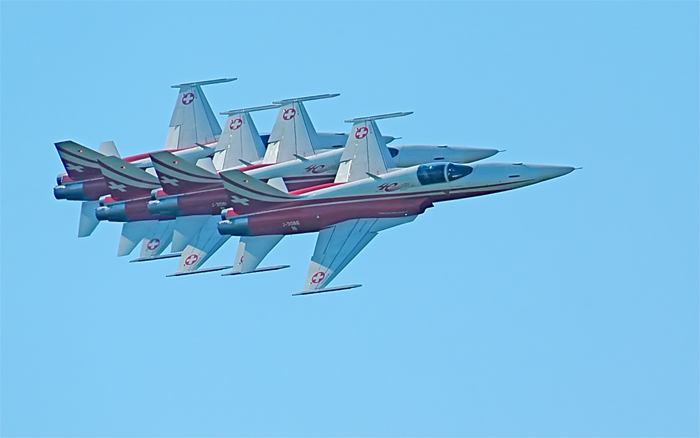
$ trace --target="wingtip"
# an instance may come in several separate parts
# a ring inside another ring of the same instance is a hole
[[[221,266],[209,268],[196,269],[196,270],[184,272],[179,271],[171,274],[166,274],[166,277],[176,277],[196,274],[214,272],[218,271],[232,268],[233,266],[228,265],[226,266]]]
[[[284,99],[271,102],[274,104],[281,105],[288,104],[294,102],[301,102],[315,100],[325,99],[332,98],[336,97],[340,95],[340,93],[325,93],[327,94],[314,95],[301,97]]]
[[[355,118],[344,120],[344,123],[358,123],[373,120],[378,120],[392,118],[407,116],[413,114],[413,111],[409,111],[407,112],[398,112],[382,114]]]
[[[250,274],[255,273],[268,272],[278,270],[285,269],[290,267],[290,265],[280,265],[276,266],[272,266],[260,268],[247,272],[239,272],[231,271],[221,274],[221,276],[232,276]]]
[[[237,78],[221,78],[217,79],[201,81],[190,82],[172,85],[171,84],[171,88],[179,88],[193,86],[199,86],[215,84],[231,82],[237,80]]]
[[[315,290],[306,290],[298,292],[292,294],[292,296],[299,296],[316,294],[329,292],[333,292],[352,289],[361,287],[361,284],[352,284],[350,285],[340,286],[324,288]]]

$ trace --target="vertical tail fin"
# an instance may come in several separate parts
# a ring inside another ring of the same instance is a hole
[[[214,80],[186,83],[175,85],[171,88],[179,88],[179,92],[171,119],[169,132],[166,141],[165,149],[180,149],[200,144],[206,144],[215,142],[221,133],[221,129],[214,113],[201,88],[204,85],[231,82],[237,78],[224,78]]]
[[[335,182],[348,182],[366,178],[367,174],[380,175],[385,173],[396,166],[376,123],[376,120],[388,118],[400,117],[412,114],[412,112],[400,112],[394,113],[346,120],[347,123],[354,123],[341,158]]]
[[[340,96],[336,93],[311,96],[289,99],[273,102],[275,104],[282,105],[268,142],[268,147],[262,163],[279,163],[294,160],[299,156],[304,157],[315,155],[320,145],[316,131],[303,104],[304,101],[324,99]]]
[[[224,130],[216,146],[217,152],[214,158],[214,165],[217,170],[220,170],[242,166],[246,162],[253,162],[261,160],[264,156],[266,150],[258,131],[250,115],[250,112],[265,110],[279,107],[279,105],[269,105],[235,110],[219,113],[229,116],[224,126]]]

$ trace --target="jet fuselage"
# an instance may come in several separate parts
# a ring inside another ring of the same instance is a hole
[[[337,184],[309,192],[292,201],[275,203],[267,210],[240,216],[235,213],[235,206],[224,213],[218,229],[221,234],[249,236],[314,232],[347,220],[365,218],[405,217],[421,214],[436,202],[479,196],[511,190],[545,181],[571,172],[575,168],[566,166],[530,165],[521,164],[485,163],[469,165],[450,163],[432,163],[393,171],[383,175],[347,183]]]

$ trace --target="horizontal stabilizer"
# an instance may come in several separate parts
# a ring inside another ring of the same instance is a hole
[[[290,265],[278,265],[276,266],[272,266],[260,268],[258,268],[254,270],[246,272],[237,272],[233,271],[222,274],[220,275],[225,276],[229,276],[242,275],[252,273],[266,272],[271,271],[284,269],[290,267]]]
[[[151,257],[141,257],[128,261],[131,263],[142,262],[156,260],[168,259],[171,258],[180,257],[181,253],[179,252],[177,253],[169,253]]]
[[[171,88],[182,88],[196,86],[201,86],[215,84],[231,82],[237,80],[237,78],[222,78],[218,79],[193,82],[185,83],[173,85],[172,84]]]
[[[277,177],[273,178],[270,178],[267,183],[269,185],[277,189],[286,193],[290,192],[289,191],[284,181],[283,177]]]
[[[112,141],[104,141],[106,142],[101,142],[98,148],[98,152],[99,152],[106,156],[115,156],[119,158],[121,157],[118,151],[114,142]]]
[[[213,163],[212,157],[207,156],[199,159],[196,162],[196,166],[201,168],[213,174],[217,174],[217,172],[218,172]]]
[[[188,275],[203,273],[219,271],[232,268],[232,266],[220,266],[216,267],[199,269],[191,271],[183,272],[178,272],[170,274],[167,274],[166,277],[174,277]]]
[[[339,286],[320,289],[308,291],[297,292],[292,294],[292,296],[298,296],[314,294],[329,292],[333,292],[351,289],[361,287],[361,284],[350,284],[352,285]]]
[[[196,215],[192,216],[183,216],[175,218],[175,225],[173,233],[171,252],[179,252],[183,251],[209,219],[210,215]]]

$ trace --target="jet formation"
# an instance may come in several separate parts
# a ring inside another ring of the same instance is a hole
[[[499,153],[497,149],[441,145],[392,145],[397,138],[381,134],[377,121],[413,114],[401,112],[348,119],[351,127],[348,133],[316,132],[305,106],[306,102],[334,98],[340,94],[326,94],[286,99],[261,106],[220,112],[228,117],[222,129],[201,87],[207,85],[233,82],[236,77],[172,85],[179,90],[164,149],[121,158],[113,141],[102,142],[96,151],[71,140],[54,143],[67,173],[58,175],[55,198],[82,202],[77,237],[88,237],[102,221],[123,223],[117,256],[128,256],[140,244],[140,254],[131,263],[179,258],[178,269],[168,277],[220,271],[224,277],[283,269],[290,265],[259,267],[264,259],[287,234],[319,233],[303,288],[293,296],[356,288],[359,284],[332,286],[331,282],[380,231],[411,222],[436,203],[496,193],[532,185],[571,173],[575,167],[516,163],[480,162]],[[239,236],[237,252],[230,266],[204,267],[205,262],[233,236]],[[277,109],[278,115],[270,134],[259,134],[250,113]]]

